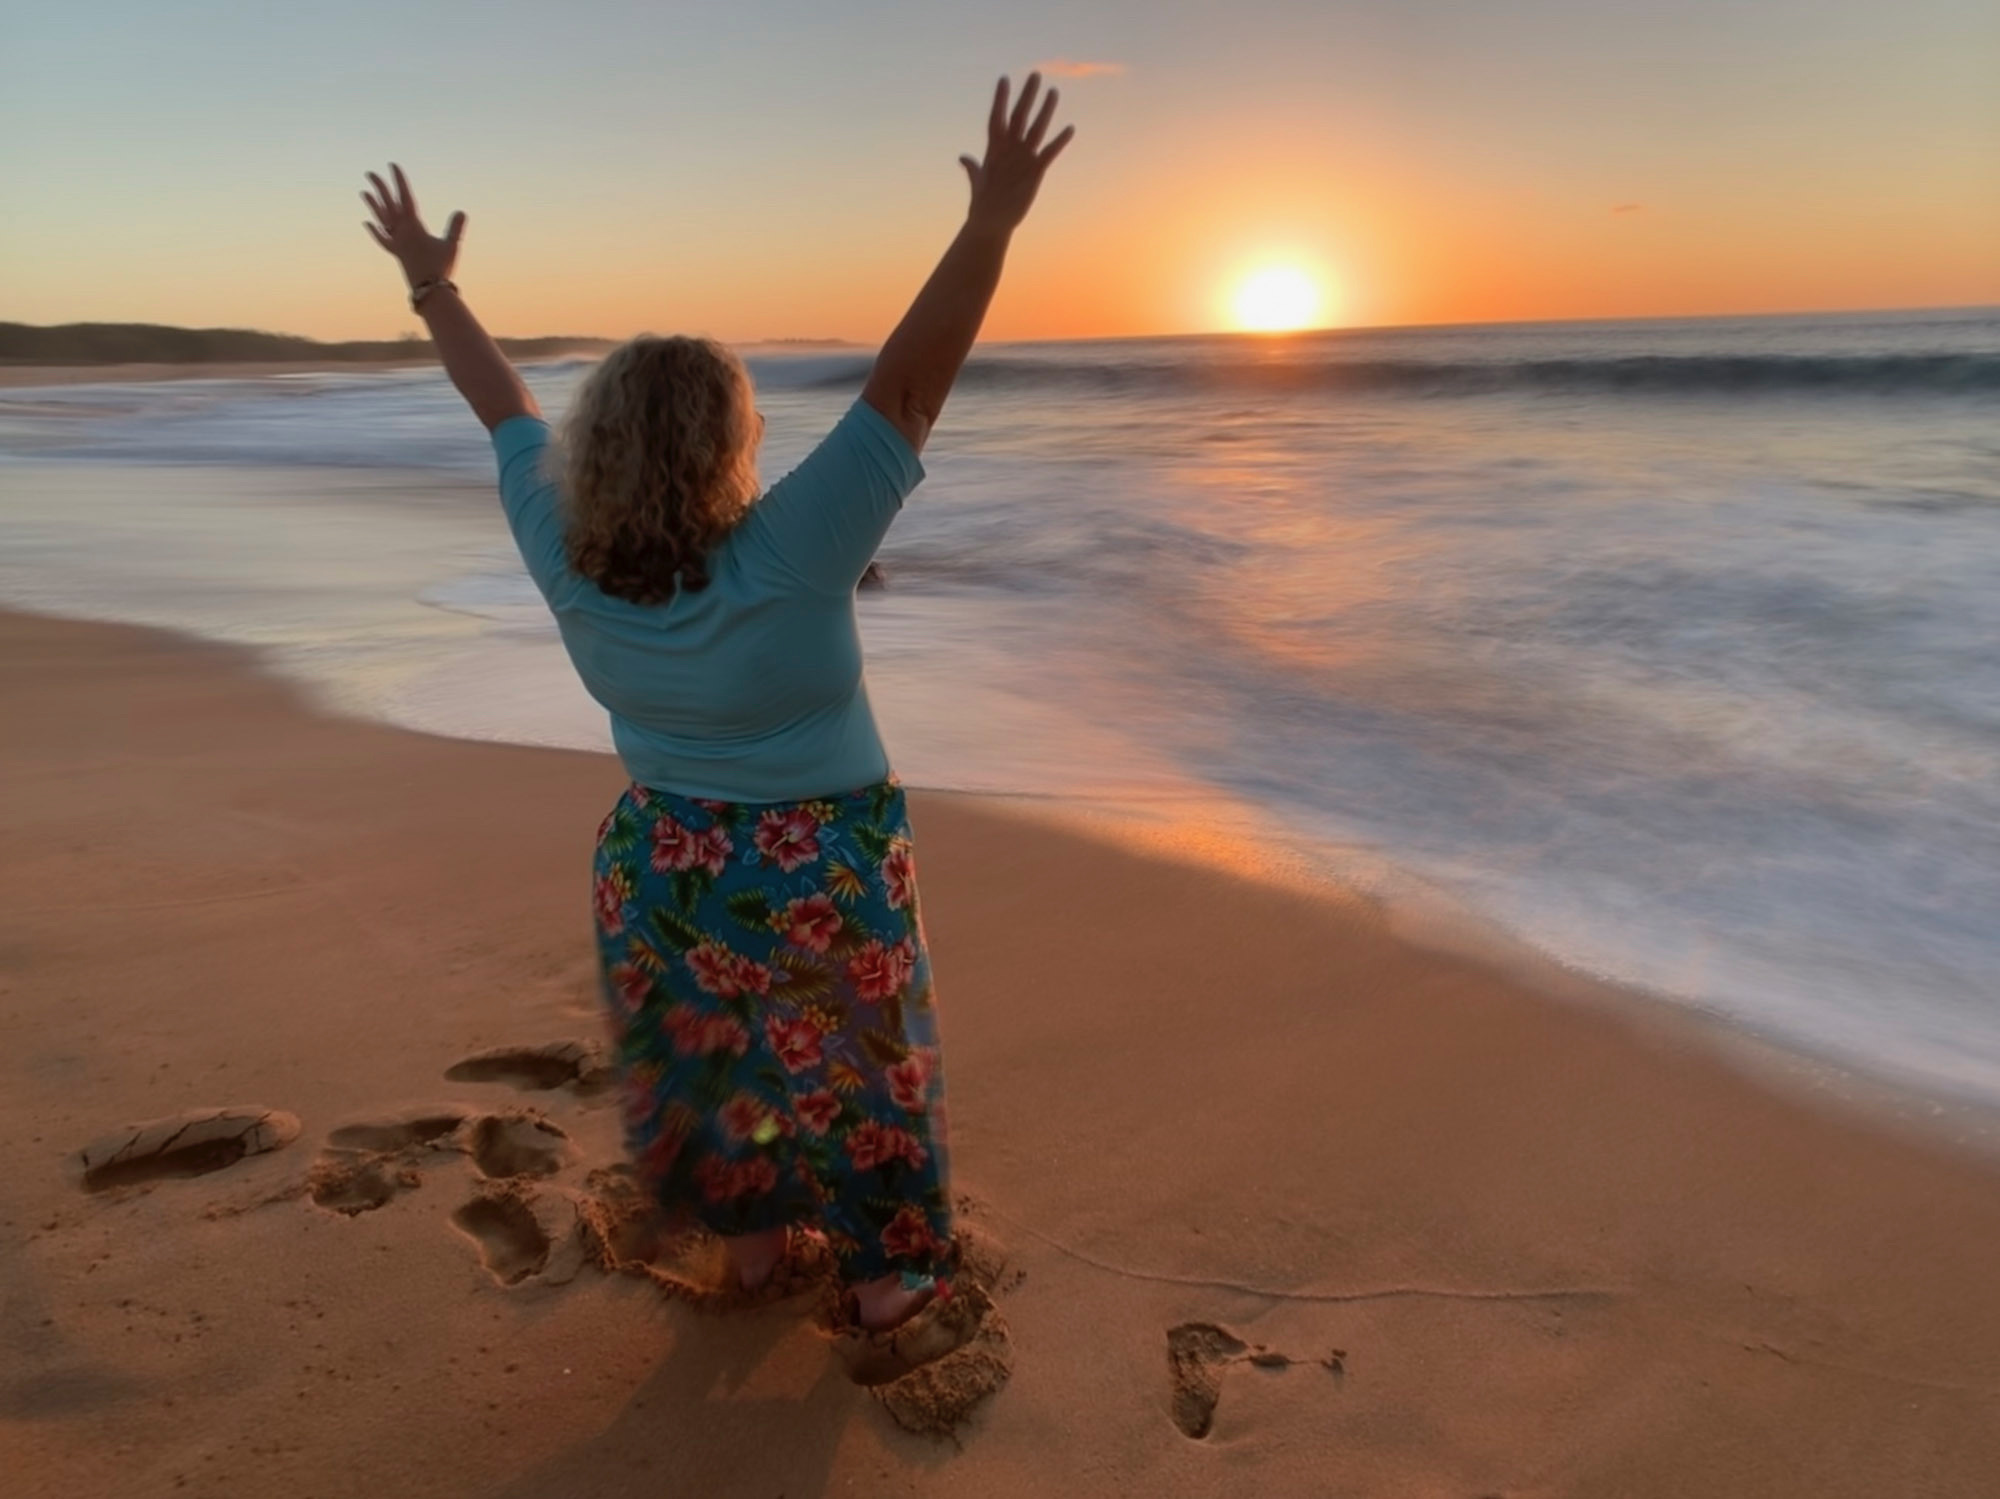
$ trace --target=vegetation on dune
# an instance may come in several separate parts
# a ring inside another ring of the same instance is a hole
[[[47,327],[0,321],[0,364],[82,365],[136,363],[358,362],[391,359],[427,359],[432,357],[429,341],[415,334],[401,339],[328,343],[297,336],[242,329],[195,329],[140,323],[74,323]],[[514,358],[546,357],[574,352],[594,352],[610,347],[610,340],[576,337],[498,339],[503,352]]]

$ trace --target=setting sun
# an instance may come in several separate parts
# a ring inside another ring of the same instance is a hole
[[[1232,316],[1236,327],[1242,331],[1265,332],[1293,331],[1318,325],[1323,299],[1319,285],[1309,274],[1293,265],[1262,268],[1243,279],[1232,298]]]

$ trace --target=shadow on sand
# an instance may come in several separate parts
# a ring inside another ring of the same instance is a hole
[[[950,1457],[952,1445],[901,1433],[866,1390],[853,1383],[810,1323],[806,1301],[793,1301],[765,1309],[720,1316],[675,1309],[672,1345],[644,1383],[598,1433],[574,1443],[496,1491],[496,1499],[549,1499],[553,1496],[588,1495],[593,1499],[659,1499],[660,1495],[784,1494],[789,1499],[809,1499],[827,1492],[837,1452],[852,1433],[869,1445],[892,1444],[904,1465],[925,1471]]]

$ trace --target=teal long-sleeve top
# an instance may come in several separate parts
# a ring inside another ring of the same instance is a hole
[[[539,417],[512,417],[492,430],[503,509],[529,573],[553,612],[567,652],[589,694],[609,712],[615,747],[633,781],[665,792],[741,803],[799,800],[851,790],[887,778],[890,765],[867,697],[855,607],[856,586],[904,499],[924,477],[918,457],[896,428],[865,402],[858,400],[808,458],[754,502],[739,525],[709,554],[710,585],[651,606],[606,595],[567,561],[559,483],[547,459],[551,429]]]

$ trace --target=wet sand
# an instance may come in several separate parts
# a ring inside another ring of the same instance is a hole
[[[618,1159],[616,1108],[590,1075],[599,1027],[585,879],[593,829],[622,781],[607,757],[441,740],[317,715],[240,654],[142,630],[0,615],[0,741],[0,1115],[12,1168],[0,1176],[0,1429],[12,1494],[513,1496],[1186,1494],[1989,1495],[2000,1466],[2000,1172],[1988,1161],[1768,1087],[1697,1030],[1570,981],[1562,992],[1403,941],[1367,911],[1047,827],[973,798],[912,797],[943,1010],[956,1184],[992,1260],[990,1358],[1012,1372],[941,1440],[897,1424],[922,1407],[856,1387],[831,1356],[810,1298],[718,1316],[638,1275],[605,1273],[589,1231]],[[164,1119],[203,1148],[119,1157],[121,1125]]]

